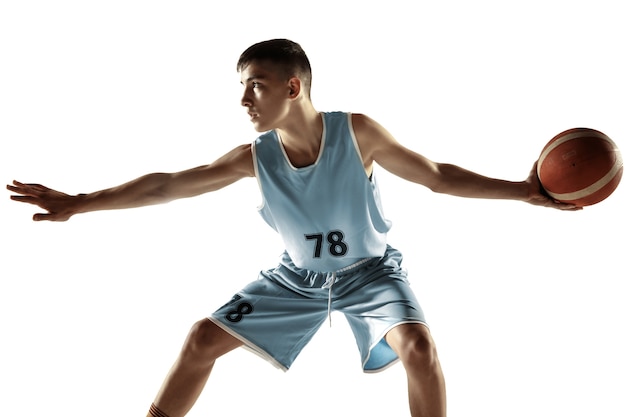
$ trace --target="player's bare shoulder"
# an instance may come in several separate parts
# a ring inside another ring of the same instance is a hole
[[[214,164],[219,164],[224,166],[228,166],[231,170],[238,172],[242,177],[244,176],[255,177],[255,172],[253,159],[252,144],[248,143],[247,144],[243,144],[236,147],[217,160]]]
[[[353,129],[364,163],[366,167],[376,159],[375,156],[380,150],[395,142],[392,136],[383,126],[367,115],[358,113],[352,114],[352,123]]]

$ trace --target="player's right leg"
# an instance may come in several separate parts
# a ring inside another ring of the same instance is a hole
[[[147,417],[182,417],[188,412],[196,401],[207,381],[216,359],[228,352],[242,345],[242,342],[225,331],[208,319],[203,319],[193,325],[177,359],[163,383],[161,388],[149,412]]]
[[[399,356],[407,373],[409,400],[409,405],[411,416],[446,417],[446,390],[444,376],[438,358],[435,345],[429,330],[425,325],[418,323],[407,323],[395,327],[386,334],[386,341]]]

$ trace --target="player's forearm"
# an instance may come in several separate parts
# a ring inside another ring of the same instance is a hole
[[[171,178],[171,174],[161,173],[154,173],[143,176],[124,184],[111,188],[86,194],[81,194],[76,197],[75,213],[82,213],[94,211],[123,209],[140,207],[165,203],[177,198],[166,191]]]
[[[433,191],[462,197],[473,198],[496,199],[507,199],[512,200],[527,201],[529,197],[529,185],[524,181],[515,182],[486,177],[452,164],[439,164],[438,167],[441,179]]]

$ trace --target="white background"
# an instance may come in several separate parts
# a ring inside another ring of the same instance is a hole
[[[283,36],[300,42],[313,62],[313,102],[319,110],[363,111],[386,126],[402,143],[434,160],[454,163],[490,176],[522,181],[547,140],[562,130],[583,125],[602,130],[626,150],[625,15],[619,1],[430,2],[372,1],[261,2],[153,1],[7,1],[0,2],[0,179],[40,183],[70,193],[88,192],[119,184],[149,172],[178,170],[208,163],[237,145],[252,141],[256,135],[239,103],[241,91],[235,65],[240,53],[253,42]],[[0,315],[0,414],[8,416],[144,416],[192,323],[220,306],[262,269],[274,266],[282,247],[278,238],[255,212],[261,197],[252,178],[210,195],[143,209],[85,214],[60,224],[29,221],[36,208],[0,199],[1,260]],[[450,416],[625,416],[624,249],[626,190],[623,185],[605,202],[576,213],[564,213],[516,202],[467,200],[437,195],[379,171],[386,214],[395,223],[389,241],[404,252],[411,281],[429,320],[447,379]],[[191,416],[408,416],[405,381],[401,364],[377,375],[362,375],[357,350],[345,321],[338,314],[332,328],[324,327],[286,375],[246,351],[236,351],[221,360]]]

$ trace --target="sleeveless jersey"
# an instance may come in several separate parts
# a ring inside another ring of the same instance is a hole
[[[351,123],[351,114],[339,112],[322,113],[323,130],[319,155],[314,164],[300,168],[294,167],[290,162],[277,132],[269,131],[258,137],[252,147],[256,175],[263,199],[259,212],[265,221],[282,236],[288,256],[297,267],[319,272],[334,272],[367,258],[384,256],[386,248],[386,235],[392,223],[385,219],[374,175],[367,177]]]

